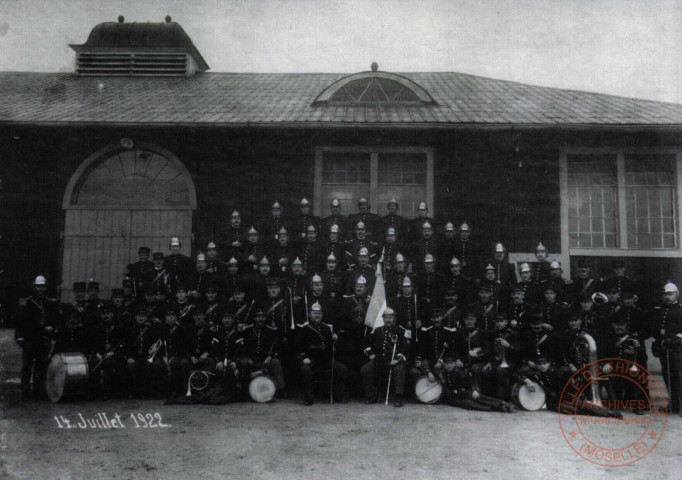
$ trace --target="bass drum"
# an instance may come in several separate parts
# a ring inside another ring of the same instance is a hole
[[[538,383],[528,379],[517,382],[517,383],[513,385],[511,394],[513,402],[515,405],[528,411],[536,411],[540,409],[545,405],[546,395],[542,386]]]
[[[49,399],[55,403],[60,401],[62,397],[69,396],[79,395],[87,393],[87,388],[89,377],[89,368],[86,357],[80,353],[61,353],[53,355],[47,368],[46,381],[46,391]]]
[[[441,383],[437,380],[433,382],[430,381],[427,376],[422,376],[415,382],[415,393],[416,397],[421,403],[428,404],[434,404],[438,402],[442,396],[443,390]]]
[[[276,387],[274,380],[270,377],[263,374],[252,379],[249,384],[249,388],[248,388],[250,397],[256,402],[261,403],[265,403],[269,402],[275,397]]]

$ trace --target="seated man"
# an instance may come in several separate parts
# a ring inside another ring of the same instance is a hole
[[[186,339],[188,352],[191,363],[191,369],[203,370],[212,372],[215,366],[215,360],[212,355],[212,343],[213,333],[210,328],[206,323],[206,317],[203,307],[199,306],[193,310],[193,317],[194,325],[187,328],[186,333]]]
[[[395,386],[395,407],[401,407],[404,393],[405,375],[405,363],[407,359],[409,347],[409,342],[400,328],[395,325],[395,312],[387,307],[383,314],[384,326],[375,329],[373,333],[366,338],[366,347],[364,352],[370,360],[361,367],[360,372],[363,381],[366,399],[366,403],[376,403],[378,399],[378,387],[381,380],[389,370]]]
[[[297,334],[297,349],[300,362],[300,370],[304,391],[304,405],[308,406],[313,403],[313,374],[315,369],[332,369],[332,375],[334,396],[340,403],[347,403],[348,394],[346,386],[347,368],[335,359],[335,344],[338,337],[333,331],[330,325],[322,323],[323,313],[322,306],[316,301],[311,308],[309,317],[310,321]]]
[[[280,340],[277,329],[267,324],[267,316],[263,307],[255,310],[254,324],[243,329],[243,344],[240,350],[238,368],[243,368],[250,373],[249,377],[253,378],[258,375],[267,374],[273,377],[279,398],[288,398],[285,390],[285,382],[282,364],[278,357]]]
[[[458,330],[454,335],[455,351],[455,357],[462,369],[460,374],[464,376],[471,375],[478,387],[481,383],[481,376],[484,365],[487,361],[489,350],[487,332],[480,330],[477,326],[477,318],[475,310],[468,310],[463,319],[463,328]]]
[[[134,322],[126,343],[126,369],[127,385],[130,398],[135,396],[143,398],[152,393],[150,386],[151,370],[148,366],[148,361],[149,350],[152,344],[156,339],[153,333],[150,323],[149,315],[146,309],[142,308],[138,308],[134,315]]]
[[[443,327],[443,312],[439,309],[433,309],[431,313],[431,326],[421,328],[422,338],[419,343],[418,351],[415,356],[414,366],[410,370],[410,374],[415,382],[422,376],[427,375],[430,381],[434,382],[443,366],[443,357],[454,355],[454,346],[453,333]]]

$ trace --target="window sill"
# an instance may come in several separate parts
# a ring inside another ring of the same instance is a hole
[[[569,248],[569,256],[593,256],[616,257],[639,257],[662,258],[682,258],[682,251],[678,249],[643,250],[639,249],[602,249],[594,248],[590,249],[574,248]]]

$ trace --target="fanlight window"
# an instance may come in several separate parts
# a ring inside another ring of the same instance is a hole
[[[343,86],[330,98],[329,102],[358,103],[391,103],[420,102],[419,97],[411,90],[405,86],[395,81],[384,78],[364,78],[349,83]]]
[[[347,105],[409,105],[413,106],[432,105],[436,103],[427,91],[414,81],[402,75],[387,72],[375,71],[376,65],[372,65],[372,72],[362,72],[344,77],[333,83],[320,93],[313,103],[313,106],[328,104]]]

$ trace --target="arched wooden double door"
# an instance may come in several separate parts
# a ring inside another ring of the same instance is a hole
[[[144,246],[167,254],[169,241],[172,236],[180,236],[183,254],[190,255],[192,231],[192,212],[196,207],[196,195],[192,179],[183,164],[171,153],[152,145],[138,144],[131,148],[112,146],[101,150],[84,161],[71,178],[64,197],[65,223],[63,243],[62,280],[62,299],[69,302],[72,298],[72,283],[78,281],[99,280],[103,296],[108,296],[112,288],[120,287],[129,263],[136,261],[138,248]]]

